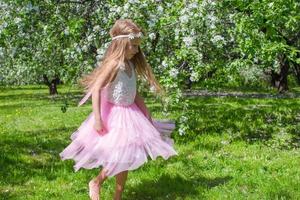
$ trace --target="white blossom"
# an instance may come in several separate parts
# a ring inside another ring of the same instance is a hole
[[[144,3],[140,4],[141,8],[143,8],[149,6],[145,3],[147,2],[142,2]]]
[[[111,6],[109,9],[109,12],[112,13],[116,12],[116,7],[115,6]]]
[[[131,3],[129,2],[125,4],[123,8],[124,8],[125,11],[129,11],[128,10],[130,6],[128,3]]]
[[[76,50],[78,53],[81,53],[81,48],[78,46],[77,45]]]
[[[122,8],[121,7],[117,7],[116,9],[116,13],[120,13],[122,10]]]
[[[198,6],[199,6],[197,2],[194,2],[189,5],[191,9],[192,8],[198,8]]]
[[[190,76],[190,80],[193,82],[198,81],[199,77],[198,73],[197,73],[193,71]]]
[[[183,23],[187,23],[189,19],[189,16],[187,15],[183,15],[179,17],[180,22]]]
[[[156,35],[155,33],[150,33],[149,36],[150,39],[153,40],[155,39]]]
[[[8,24],[7,22],[3,22],[1,26],[1,27],[5,28],[9,25]]]
[[[150,92],[154,93],[156,90],[155,86],[153,85],[151,85],[150,90]]]
[[[128,0],[128,3],[135,4],[139,4],[141,2],[138,0]]]
[[[215,23],[209,23],[209,28],[211,29],[215,29],[216,27]]]
[[[221,43],[225,42],[225,40],[223,36],[219,35],[216,35],[210,40],[214,43],[223,42]]]
[[[82,48],[83,51],[86,52],[88,51],[88,46],[86,45],[85,44]]]
[[[0,47],[0,57],[4,56],[4,52],[2,47]]]
[[[223,140],[222,139],[221,144],[225,145],[229,144],[229,141],[225,140]]]
[[[236,14],[229,14],[229,19],[232,20],[234,19],[235,15]]]
[[[97,61],[104,56],[105,52],[105,49],[107,48],[99,48],[101,49],[97,49],[97,56],[96,57]]]
[[[210,14],[208,16],[207,14],[207,18],[211,23],[215,23],[217,20],[217,19],[214,15]]]
[[[272,8],[274,4],[274,2],[272,2],[267,5],[271,8]]]
[[[203,54],[201,52],[197,52],[197,54],[199,61],[202,61],[203,57]]]
[[[65,36],[66,35],[69,35],[69,28],[67,26],[64,31]]]
[[[194,38],[189,36],[185,37],[184,36],[183,41],[184,41],[186,46],[188,47],[192,45],[194,40]]]
[[[203,8],[204,7],[209,5],[212,6],[216,5],[216,2],[213,0],[203,0],[202,3]]]
[[[161,15],[163,12],[163,8],[160,4],[157,8],[157,10]]]
[[[180,29],[176,28],[174,30],[175,35],[178,36],[179,35]]]
[[[185,132],[183,128],[179,128],[179,135],[181,136],[185,134]]]
[[[97,55],[96,58],[97,62],[98,61],[103,57],[101,55]]]
[[[187,122],[188,118],[185,116],[181,116],[180,118],[180,122]]]
[[[96,32],[100,31],[100,27],[101,26],[97,25],[93,27],[93,31],[97,31]]]
[[[96,51],[98,55],[102,53],[100,52],[104,51],[100,48],[96,50]]]
[[[16,23],[17,24],[22,21],[21,18],[17,17],[14,19],[15,24]]]
[[[166,61],[164,60],[163,59],[162,63],[161,63],[164,68],[167,68],[168,65]]]
[[[273,69],[277,70],[275,71],[278,72],[279,72],[280,66],[280,64],[278,60],[276,58],[273,63]]]
[[[87,41],[90,42],[93,40],[93,35],[90,35],[87,37]]]
[[[152,20],[148,20],[147,22],[149,26],[150,27],[154,27],[155,26],[155,22],[151,19]]]
[[[27,5],[27,9],[30,10],[32,9],[32,3],[30,1]]]
[[[178,69],[172,68],[169,72],[169,73],[171,77],[176,78],[179,73]]]

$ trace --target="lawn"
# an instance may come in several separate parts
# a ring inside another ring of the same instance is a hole
[[[191,108],[195,111],[193,115],[194,130],[190,133],[186,133],[185,140],[175,138],[175,148],[179,155],[166,161],[160,157],[154,161],[150,161],[138,169],[129,173],[123,200],[158,200],[233,199],[300,199],[300,154],[299,150],[300,120],[300,100],[295,98],[266,98],[202,97],[191,98]],[[98,173],[99,169],[86,170],[82,169],[75,173],[73,169],[74,161],[70,160],[60,161],[59,154],[70,142],[70,136],[87,116],[91,111],[91,101],[81,107],[75,106],[82,94],[75,88],[71,88],[71,100],[66,113],[62,112],[63,99],[60,95],[54,98],[49,96],[47,88],[43,86],[24,86],[10,88],[2,87],[0,95],[0,199],[40,200],[49,199],[88,199],[87,182]],[[112,199],[114,188],[115,179],[108,179],[102,187],[102,199]],[[159,104],[152,99],[147,99],[147,104],[150,108],[154,117],[158,118],[162,117]],[[174,108],[170,113],[170,118],[174,118],[181,113],[180,108]],[[70,87],[60,87],[59,91],[62,95],[68,91]]]

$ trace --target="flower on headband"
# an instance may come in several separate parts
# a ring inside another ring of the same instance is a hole
[[[140,38],[142,37],[142,32],[140,32],[136,34],[132,33],[131,33],[128,35],[129,39]]]
[[[130,33],[128,37],[130,38],[128,39],[134,39],[135,35],[132,33]]]

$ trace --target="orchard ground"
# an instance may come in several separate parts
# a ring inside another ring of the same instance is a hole
[[[190,98],[194,117],[194,130],[181,136],[175,131],[175,148],[180,154],[165,161],[160,157],[154,161],[150,161],[137,170],[130,172],[124,193],[124,199],[132,200],[217,199],[300,199],[300,155],[299,149],[300,121],[300,103],[299,98],[238,97],[230,96],[200,96]],[[74,160],[60,161],[59,154],[70,142],[70,136],[79,126],[91,111],[91,102],[81,107],[75,106],[82,94],[78,89],[72,87],[69,105],[65,114],[60,110],[64,100],[60,94],[54,98],[48,95],[47,87],[34,85],[18,87],[1,87],[0,100],[1,111],[0,116],[0,199],[18,199],[22,200],[45,199],[88,199],[87,182],[98,173],[99,169],[86,170],[82,169],[75,174],[73,170]],[[102,199],[112,199],[115,183],[114,179],[107,179],[102,188]],[[147,104],[155,118],[161,118],[160,105],[155,99],[147,98]],[[170,119],[180,115],[180,107],[174,107],[170,112]],[[61,94],[66,94],[70,87],[60,86],[58,90]],[[299,88],[291,90],[297,92]]]

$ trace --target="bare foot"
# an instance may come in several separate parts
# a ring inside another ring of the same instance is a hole
[[[99,195],[99,190],[100,188],[98,183],[93,179],[89,182],[89,196],[91,200],[100,200]]]

